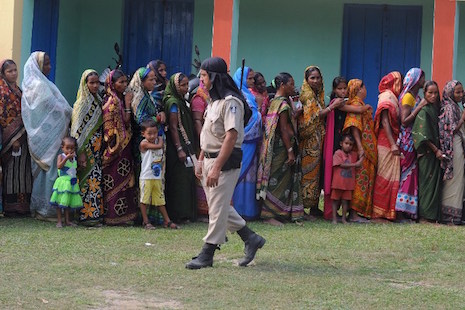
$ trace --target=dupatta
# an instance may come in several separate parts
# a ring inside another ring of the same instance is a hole
[[[45,56],[45,52],[33,52],[25,63],[24,70],[24,76],[22,84],[23,94],[21,105],[22,117],[28,136],[29,148],[32,159],[38,164],[42,170],[48,171],[56,159],[57,152],[60,148],[62,138],[67,134],[72,111],[72,109],[57,87],[42,73],[42,68]]]

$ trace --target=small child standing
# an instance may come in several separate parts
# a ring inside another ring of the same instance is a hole
[[[77,161],[75,152],[77,144],[74,138],[68,136],[63,138],[61,146],[63,153],[57,156],[58,177],[55,181],[51,198],[49,203],[57,209],[57,222],[56,227],[61,228],[63,227],[62,218],[62,209],[64,209],[65,219],[65,226],[78,226],[69,220],[69,213],[70,209],[77,209],[82,208],[83,204],[81,199],[79,186],[76,175],[77,171]]]
[[[337,212],[342,201],[343,210],[342,211],[342,222],[343,224],[347,223],[346,216],[350,202],[352,198],[352,192],[355,186],[355,167],[360,167],[363,159],[363,157],[357,161],[357,153],[353,151],[354,139],[350,134],[344,134],[340,143],[341,148],[334,153],[333,158],[333,166],[331,190],[331,199],[333,200],[332,207],[332,223],[337,224]]]
[[[142,215],[144,228],[149,230],[156,229],[150,222],[147,215],[147,205],[152,205],[157,207],[162,215],[164,220],[164,228],[178,229],[179,227],[171,221],[165,207],[165,199],[162,178],[163,180],[163,136],[159,136],[157,124],[154,120],[150,119],[142,122],[141,127],[141,133],[144,138],[140,143],[140,148],[142,163],[141,162],[140,185],[140,207]]]

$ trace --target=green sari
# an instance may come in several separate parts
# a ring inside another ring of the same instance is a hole
[[[420,110],[415,120],[412,131],[414,145],[418,155],[419,173],[419,217],[431,220],[439,220],[442,188],[440,162],[436,157],[434,153],[428,145],[428,141],[432,142],[436,147],[440,148],[438,122],[438,108],[432,104],[428,104]]]
[[[265,128],[260,154],[257,175],[257,193],[256,198],[263,200],[261,215],[261,219],[277,219],[281,221],[295,221],[301,219],[304,214],[304,210],[302,201],[300,180],[302,176],[300,156],[296,154],[296,160],[295,164],[289,167],[286,163],[288,156],[287,149],[281,137],[281,133],[279,127],[279,119],[280,115],[287,116],[290,123],[296,132],[296,125],[292,115],[292,110],[286,98],[282,97],[276,97],[271,102],[264,122]],[[292,138],[291,142],[296,143],[295,138]]]
[[[166,182],[166,196],[167,210],[171,219],[175,221],[190,219],[196,219],[195,177],[193,167],[186,167],[184,162],[179,161],[177,149],[173,140],[171,132],[168,131],[166,135],[166,172],[165,176]],[[180,73],[175,73],[170,79],[169,83],[166,88],[163,100],[168,120],[172,113],[180,114],[178,116],[188,137],[183,136],[178,123],[177,131],[181,145],[186,155],[189,155],[189,147],[194,153],[193,144],[188,147],[186,137],[190,142],[194,141],[194,128],[190,110],[187,106],[185,101],[179,94],[179,81]],[[173,105],[176,106],[177,112],[172,112]]]

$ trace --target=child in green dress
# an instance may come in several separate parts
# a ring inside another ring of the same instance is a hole
[[[65,226],[77,226],[69,220],[69,210],[82,208],[83,204],[81,199],[79,186],[76,175],[77,169],[77,161],[75,152],[77,143],[74,138],[67,136],[63,138],[61,146],[63,153],[58,155],[57,159],[58,177],[54,183],[52,195],[49,203],[57,209],[57,219],[58,219],[56,227],[60,228],[63,227],[62,218],[62,209],[64,210],[65,218]]]

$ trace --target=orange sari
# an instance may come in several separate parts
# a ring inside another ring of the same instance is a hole
[[[381,115],[383,111],[387,110],[393,139],[396,141],[400,132],[400,113],[398,97],[402,88],[402,78],[400,72],[391,72],[382,79],[379,85],[379,89],[380,93],[375,118],[375,131],[378,141],[378,166],[374,189],[373,202],[373,209],[372,218],[385,218],[390,220],[394,220],[396,216],[396,212],[395,208],[400,179],[400,156],[393,155],[391,151],[391,145],[385,129],[382,125]]]
[[[350,208],[366,217],[370,217],[372,213],[372,206],[374,182],[375,178],[377,161],[376,138],[374,130],[374,123],[370,112],[368,111],[361,114],[347,113],[343,131],[348,132],[352,127],[356,128],[360,131],[362,146],[365,154],[361,168],[356,169],[355,184],[355,188],[353,192]],[[349,99],[346,105],[363,106],[366,104],[356,95],[361,87],[363,81],[354,79],[348,83]]]

